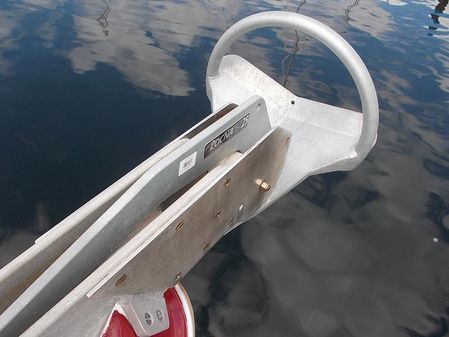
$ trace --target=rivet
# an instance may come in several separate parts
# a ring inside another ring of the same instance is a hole
[[[220,210],[215,214],[215,218],[218,219],[220,218],[222,211]]]
[[[183,220],[179,222],[176,227],[176,231],[177,231],[181,230],[184,225],[185,221]]]
[[[228,187],[230,185],[231,179],[230,177],[225,180],[223,185],[226,187]]]
[[[127,278],[127,276],[128,275],[124,274],[122,275],[116,280],[115,285],[117,287],[118,287],[122,286],[125,282]]]
[[[210,244],[208,243],[203,247],[203,251],[205,251],[209,248]]]
[[[181,272],[180,274],[179,272],[175,277],[174,282],[177,283],[179,282],[182,276]]]

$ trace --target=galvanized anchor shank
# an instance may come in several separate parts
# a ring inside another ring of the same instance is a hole
[[[108,331],[111,320],[118,314],[124,316],[138,336],[150,336],[170,328],[166,294],[167,289],[174,289],[185,312],[186,336],[194,336],[193,316],[187,296],[178,283],[212,246],[228,231],[258,214],[310,175],[339,170],[352,170],[366,157],[376,141],[378,122],[378,106],[376,92],[368,71],[355,51],[341,36],[320,22],[302,15],[282,12],[264,12],[241,20],[224,33],[211,55],[206,76],[207,92],[214,113],[200,122],[72,214],[38,240],[33,246],[0,271],[0,336],[99,336]],[[254,29],[269,26],[293,28],[315,37],[331,49],[347,67],[360,94],[364,114],[297,97],[240,56],[226,54],[231,44],[240,36]]]

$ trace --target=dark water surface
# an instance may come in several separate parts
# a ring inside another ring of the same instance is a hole
[[[363,57],[377,87],[381,112],[378,143],[365,162],[354,171],[311,177],[260,216],[223,238],[183,281],[192,298],[196,316],[198,336],[296,336],[331,337],[449,336],[449,10],[444,13],[447,0],[407,1],[244,1],[2,0],[0,10],[0,266],[32,244],[33,240],[169,141],[211,112],[203,84],[207,61],[216,39],[234,22],[254,12],[276,9],[298,11],[324,22],[344,36]],[[336,105],[357,109],[360,103],[351,79],[337,59],[315,41],[293,31],[264,29],[250,34],[234,46],[234,52],[243,56],[299,95]]]

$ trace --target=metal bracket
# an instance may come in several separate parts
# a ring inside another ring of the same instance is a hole
[[[163,293],[155,293],[136,296],[132,296],[131,298],[124,300],[123,299],[116,303],[111,312],[103,331],[102,335],[106,330],[110,323],[111,318],[114,311],[117,311],[126,317],[132,326],[138,337],[148,337],[165,330],[169,328],[169,318]]]
[[[270,193],[269,184],[275,184],[283,166],[289,143],[290,133],[282,128],[274,128],[250,150],[241,156],[232,166],[212,182],[209,181],[207,175],[195,185],[123,247],[106,264],[115,266],[106,277],[89,292],[88,297],[106,296],[153,291],[162,291],[176,284],[221,237],[236,223],[240,223],[253,216],[257,210]],[[173,215],[168,222],[164,216],[166,212]],[[125,276],[126,282],[120,282]]]
[[[52,264],[2,313],[0,321],[0,335],[9,336],[18,334],[33,323],[66,295],[86,277],[99,266],[115,251],[139,230],[140,225],[162,202],[206,172],[212,169],[222,160],[236,151],[247,151],[271,129],[263,99],[255,96],[249,99],[209,126],[195,134],[187,141],[159,160],[139,179],[108,209]]]

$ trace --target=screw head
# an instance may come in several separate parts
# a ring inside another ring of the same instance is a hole
[[[223,184],[226,188],[227,187],[229,186],[231,182],[231,178],[230,177],[226,179]]]
[[[148,326],[151,326],[153,322],[153,320],[152,315],[148,312],[147,311],[144,315],[145,321]]]
[[[159,321],[162,321],[164,319],[164,315],[162,311],[159,309],[157,310],[156,311],[156,316]]]
[[[203,251],[209,250],[208,249],[210,245],[208,242],[203,248]]]
[[[222,211],[220,210],[215,214],[215,218],[218,219],[220,218]]]

